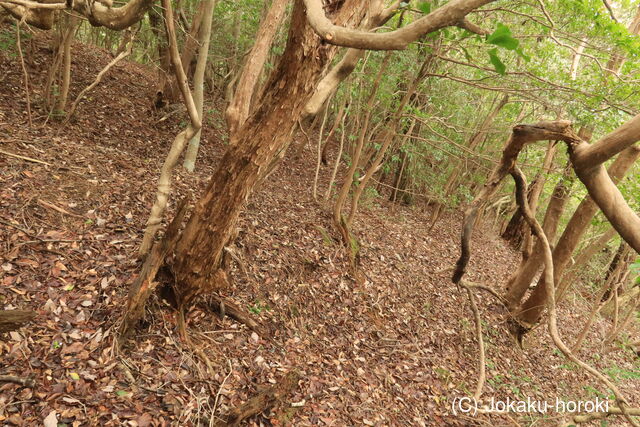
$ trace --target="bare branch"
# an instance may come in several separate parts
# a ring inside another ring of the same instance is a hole
[[[462,18],[456,25],[461,28],[473,33],[481,35],[485,35],[490,34],[490,31],[483,28],[478,25],[471,22],[466,18]]]
[[[575,159],[574,161],[577,167],[586,170],[597,166],[629,147],[637,143],[640,139],[640,113],[623,125],[605,136],[595,143],[591,145],[586,144],[576,148]]]
[[[303,0],[307,11],[307,17],[310,25],[322,38],[331,44],[361,49],[382,50],[403,50],[412,42],[417,40],[424,35],[445,27],[456,25],[470,12],[495,0],[453,0],[425,16],[402,28],[386,33],[371,33],[366,31],[351,29],[334,25],[326,16],[323,9],[321,0]]]
[[[616,18],[612,8],[608,0],[602,0],[610,15],[613,21],[614,21],[617,23],[619,23],[618,19]]]

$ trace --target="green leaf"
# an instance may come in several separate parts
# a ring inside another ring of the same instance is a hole
[[[116,390],[116,395],[121,397],[125,397],[130,395],[131,393],[128,392],[124,390],[118,390],[117,392]]]
[[[79,374],[75,373],[76,372],[72,372],[70,373],[69,374],[69,375],[72,379],[77,381],[77,380],[81,379],[80,378]]]
[[[514,50],[516,51],[516,53],[520,56],[527,62],[529,62],[531,59],[531,57],[527,55],[523,52],[522,48],[518,48]]]
[[[490,58],[490,60],[495,69],[499,74],[504,75],[506,71],[506,67],[504,63],[501,61],[497,55],[497,49],[495,48],[491,49],[488,53]]]
[[[493,44],[509,50],[516,50],[519,45],[519,41],[511,36],[511,30],[506,26],[504,24],[498,23],[497,28],[492,34],[488,35],[486,39],[487,43]]]
[[[425,1],[424,2],[420,2],[418,5],[418,9],[423,13],[425,14],[429,14],[431,11],[431,2]]]

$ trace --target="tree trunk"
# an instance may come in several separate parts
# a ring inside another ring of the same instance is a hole
[[[205,14],[206,1],[200,1],[192,19],[191,27],[188,34],[186,35],[184,44],[181,55],[181,60],[186,75],[189,77],[191,67],[199,42],[199,33],[201,28],[202,20]]]
[[[623,254],[629,247],[625,242],[622,242],[607,271],[607,275],[606,280],[602,281],[602,285],[600,290],[597,294],[593,301],[592,308],[583,327],[578,335],[572,348],[575,352],[581,347],[582,343],[588,332],[597,314],[611,298],[611,289],[616,289],[625,281],[628,276],[628,265],[626,262],[624,268],[620,268],[620,260]],[[628,255],[629,250],[624,256]]]
[[[177,281],[176,291],[180,305],[187,306],[197,295],[224,287],[226,283],[220,269],[224,247],[235,234],[237,221],[243,207],[262,173],[279,151],[286,146],[306,100],[315,88],[315,82],[335,54],[336,48],[323,43],[308,26],[302,1],[296,0],[292,14],[288,43],[277,67],[266,84],[263,98],[257,110],[238,132],[237,144],[230,147],[223,157],[203,196],[196,204],[176,249],[173,268]],[[358,22],[364,13],[365,5],[356,0],[346,0],[336,13],[335,21],[341,25]]]
[[[526,260],[523,260],[513,276],[509,279],[506,289],[505,299],[510,309],[515,309],[526,292],[543,262],[543,247],[542,242],[537,241],[532,253]],[[553,242],[556,234],[558,225],[570,193],[575,177],[571,169],[570,163],[568,163],[565,169],[563,176],[554,189],[551,196],[551,200],[547,208],[543,222],[543,230],[549,241]]]
[[[539,269],[543,263],[543,247],[540,241],[537,241],[529,257],[523,260],[515,273],[509,280],[506,287],[505,299],[510,309],[515,309],[521,301]],[[554,189],[551,196],[543,222],[543,230],[551,243],[554,242],[560,218],[564,212],[565,206],[570,194],[570,190],[574,182],[575,176],[571,170],[571,162],[569,161],[566,166],[563,176]],[[586,140],[591,139],[591,132],[590,128],[584,127],[579,131],[579,136]]]
[[[596,242],[590,244],[579,254],[571,268],[562,278],[558,286],[557,297],[558,302],[562,300],[580,273],[584,271],[588,264],[595,254],[601,251],[613,237],[617,235],[616,231],[612,226],[607,231],[598,238]]]
[[[168,43],[166,33],[164,29],[162,11],[158,6],[154,6],[149,9],[148,13],[150,25],[152,32],[155,37],[157,47],[158,77],[157,88],[156,92],[161,98],[170,100],[172,101],[176,99],[177,93],[171,71],[171,62]]]
[[[75,33],[79,20],[76,16],[70,15],[65,19],[66,29],[64,33],[63,42],[61,47],[62,51],[62,80],[59,93],[54,110],[55,114],[63,114],[66,106],[71,82],[71,46],[75,37]]]
[[[284,16],[288,0],[272,0],[271,4],[267,13],[261,22],[256,36],[256,40],[248,56],[237,83],[235,93],[226,110],[225,116],[229,130],[230,138],[232,144],[234,143],[236,133],[246,120],[249,115],[252,97],[274,38]]]
[[[202,90],[199,91],[200,101],[198,106],[190,91],[186,74],[179,55],[170,0],[163,0],[166,30],[169,42],[170,56],[180,89],[190,120],[188,126],[175,137],[161,170],[157,188],[156,198],[149,217],[139,252],[142,257],[146,256],[152,247],[156,233],[160,226],[171,191],[171,175],[181,153],[189,140],[201,130],[202,124]],[[206,17],[200,37],[201,46],[207,49],[211,31],[211,23],[212,13],[209,13]],[[204,73],[208,52],[203,49],[199,53],[198,65],[195,78],[198,83],[203,81]],[[214,0],[206,0],[207,4],[205,10],[213,12]]]
[[[214,11],[216,0],[203,0],[204,5],[203,14],[205,18],[201,26],[198,42],[199,46],[196,68],[194,74],[193,84],[194,88],[193,97],[201,124],[203,124],[204,98],[204,85],[205,75],[209,54],[209,48],[211,36],[212,16]],[[201,138],[202,128],[200,128],[189,141],[183,163],[184,168],[190,172],[194,171]],[[183,67],[186,67],[185,74],[188,78],[188,70],[189,66],[183,63]]]
[[[557,141],[549,141],[542,168],[537,174],[529,190],[528,201],[529,206],[533,215],[536,215],[539,199],[546,182],[547,176],[553,164],[553,160],[557,151]],[[522,250],[524,259],[529,257],[532,250],[533,236],[528,225],[525,224],[524,229],[524,240]]]
[[[553,252],[554,272],[554,283],[558,282],[569,262],[574,251],[591,220],[598,210],[598,206],[591,196],[587,196],[576,210],[566,227]],[[537,323],[544,309],[547,298],[546,287],[543,282],[545,277],[542,276],[531,295],[521,306],[518,310],[518,320],[526,326]],[[616,184],[630,169],[640,155],[640,151],[638,147],[631,146],[622,152],[611,165],[608,172],[612,182]]]

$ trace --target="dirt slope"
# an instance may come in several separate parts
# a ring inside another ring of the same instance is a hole
[[[325,208],[312,200],[310,187],[315,163],[309,150],[298,160],[288,159],[251,200],[240,224],[239,238],[231,248],[238,257],[230,264],[233,287],[224,294],[269,327],[269,333],[259,335],[227,317],[221,320],[201,306],[189,314],[189,336],[210,362],[210,366],[176,335],[176,314],[164,301],[154,300],[132,348],[117,355],[112,340],[126,301],[126,292],[139,268],[135,255],[153,198],[157,172],[185,114],[178,112],[161,121],[165,113],[150,111],[153,77],[147,68],[129,62],[116,67],[92,93],[66,128],[42,116],[41,92],[51,54],[44,36],[32,41],[33,60],[27,64],[31,76],[34,126],[28,129],[20,65],[10,51],[0,54],[0,149],[48,163],[31,162],[0,153],[0,302],[3,308],[36,309],[39,318],[29,326],[0,339],[0,374],[35,378],[35,390],[8,383],[0,386],[0,421],[9,425],[38,425],[54,411],[65,425],[205,425],[293,369],[302,375],[299,387],[286,403],[250,420],[248,425],[429,425],[509,425],[509,418],[452,416],[450,401],[475,389],[477,356],[473,319],[465,295],[449,283],[447,270],[455,263],[461,215],[450,212],[430,234],[424,227],[429,214],[421,208],[392,207],[380,200],[367,200],[354,228],[363,245],[361,261],[367,280],[359,285],[348,274],[347,262]],[[480,294],[488,361],[486,398],[591,399],[606,391],[554,351],[544,327],[532,332],[524,352],[515,347],[505,328],[503,309],[489,295]],[[470,279],[499,289],[516,264],[516,255],[487,228],[475,235]],[[198,195],[224,149],[220,116],[209,116],[197,172],[193,175],[178,171],[174,201],[189,193]],[[599,323],[581,356],[600,368],[608,368],[637,407],[640,403],[640,375],[629,354],[618,352],[599,357],[597,346],[606,324]],[[74,45],[72,100],[111,58],[99,49]],[[578,298],[561,307],[561,327],[569,342],[586,310]],[[558,413],[520,418],[521,425],[557,425]],[[322,191],[329,171],[323,171]]]

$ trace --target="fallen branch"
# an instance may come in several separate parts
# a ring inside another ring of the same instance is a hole
[[[71,216],[79,218],[84,218],[82,217],[84,216],[69,212],[66,210],[51,203],[38,199],[38,203],[47,208],[53,209],[54,210],[60,213]]]
[[[16,158],[27,161],[42,164],[49,166],[51,166],[51,164],[47,162],[29,157],[20,155],[5,151],[6,150],[0,150],[0,153],[10,157]]]
[[[227,416],[222,420],[215,424],[216,427],[231,426],[238,426],[241,422],[250,417],[258,414],[274,406],[277,402],[282,400],[296,388],[298,384],[299,376],[297,372],[293,371],[288,373],[279,383],[265,389],[249,400],[245,403],[231,410]]]
[[[34,379],[30,378],[23,378],[15,376],[9,375],[0,375],[0,383],[13,383],[18,384],[25,387],[33,388],[35,387],[35,383]]]
[[[18,329],[31,320],[36,317],[36,312],[28,310],[2,310],[0,313],[0,333],[5,332],[9,332]]]
[[[130,55],[132,51],[134,36],[135,38],[135,34],[132,34],[128,43],[127,49],[122,52],[117,56],[102,69],[98,74],[94,82],[82,90],[78,95],[72,105],[65,121],[63,125],[66,125],[75,113],[76,109],[84,96],[84,95],[96,86],[101,82],[103,76],[114,66],[123,59]]]

